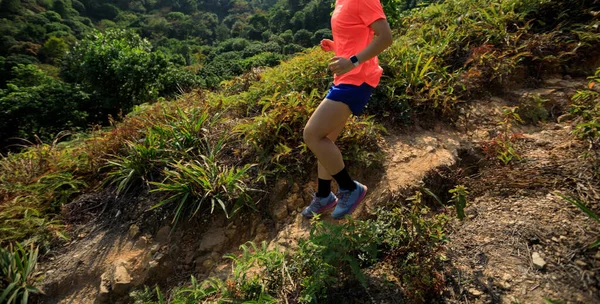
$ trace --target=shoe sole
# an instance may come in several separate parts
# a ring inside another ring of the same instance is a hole
[[[350,210],[341,217],[335,217],[333,218],[337,220],[342,219],[347,215],[351,215],[361,202],[362,202],[366,195],[368,188],[367,186],[363,185],[364,189],[364,190],[361,195],[358,199],[356,203],[350,208]]]
[[[332,208],[337,204],[338,200],[337,197],[333,202],[323,207],[322,207],[315,212],[317,214],[321,214],[326,211]],[[304,217],[310,219],[314,217],[314,215],[309,217],[303,214]]]

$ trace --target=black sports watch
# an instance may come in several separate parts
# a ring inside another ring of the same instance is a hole
[[[356,55],[355,55],[351,57],[350,56],[350,61],[351,61],[353,65],[357,67],[360,64],[358,59]]]

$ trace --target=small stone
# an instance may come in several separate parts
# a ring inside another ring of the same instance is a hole
[[[468,289],[469,293],[470,293],[474,296],[478,297],[482,295],[483,293],[480,291],[474,288],[470,288]]]
[[[139,235],[140,229],[136,224],[132,224],[129,229],[128,233],[129,237],[133,239]]]
[[[551,240],[557,243],[559,242],[559,239],[555,237],[552,237]]]
[[[211,269],[215,264],[215,262],[211,259],[207,259],[202,263],[202,267],[207,271]]]
[[[163,244],[169,243],[171,227],[167,226],[163,226],[165,227],[160,228],[156,235],[155,239],[158,243]]]
[[[142,236],[135,242],[134,247],[137,249],[144,249],[148,246],[149,242],[149,240],[146,236]]]
[[[559,78],[550,78],[552,79],[548,79],[544,82],[547,84],[552,85],[556,85],[561,81],[563,80]]]
[[[534,265],[536,268],[541,269],[546,265],[546,263],[543,258],[542,258],[538,252],[533,252],[532,257],[532,261]]]
[[[575,263],[576,264],[583,267],[588,265],[586,264],[588,263],[583,262],[585,261],[580,260],[576,260]]]
[[[200,244],[199,251],[217,251],[221,250],[227,240],[224,231],[221,229],[211,229],[204,234],[202,240]]]
[[[510,290],[511,286],[512,287],[510,283],[506,282],[499,282],[499,287],[505,290]]]
[[[594,258],[600,260],[600,250],[598,250],[595,255]]]
[[[507,273],[506,273],[502,275],[502,280],[508,282],[512,281],[512,279],[513,279],[511,275]]]

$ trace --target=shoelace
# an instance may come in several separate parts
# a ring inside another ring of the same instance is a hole
[[[321,198],[315,195],[313,198],[313,200],[309,206],[311,206],[311,209],[316,210],[324,206],[321,203],[323,198]]]
[[[351,193],[351,191],[339,191],[337,195],[338,199],[338,204],[342,206],[342,207],[346,207],[346,205]]]

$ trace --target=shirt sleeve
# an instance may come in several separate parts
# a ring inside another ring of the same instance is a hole
[[[370,26],[374,22],[380,19],[386,19],[380,0],[360,0],[359,3],[358,12],[359,16],[362,21],[366,26]]]

